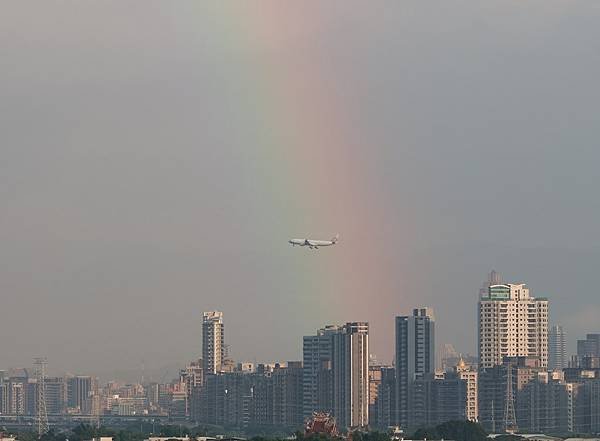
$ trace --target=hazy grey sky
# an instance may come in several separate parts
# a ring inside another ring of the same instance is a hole
[[[599,267],[600,182],[600,3],[596,1],[296,2],[3,1],[0,16],[0,336],[0,368],[30,365],[33,356],[47,355],[52,370],[102,373],[185,363],[199,355],[201,311],[220,308],[226,315],[226,338],[235,359],[299,359],[302,336],[331,321],[370,320],[373,353],[390,361],[393,316],[408,313],[413,306],[430,305],[437,311],[438,343],[453,343],[459,351],[475,353],[476,295],[486,273],[494,267],[508,281],[527,281],[534,295],[550,297],[552,322],[564,324],[571,343],[586,332],[600,331],[600,304],[596,286]],[[340,231],[341,244],[315,254],[287,247],[287,237],[307,234],[328,237]]]

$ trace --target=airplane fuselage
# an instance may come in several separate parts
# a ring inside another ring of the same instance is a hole
[[[292,239],[288,241],[292,246],[307,246],[312,249],[318,249],[319,247],[330,246],[336,244],[337,240],[337,236],[331,240],[324,240],[302,239]]]

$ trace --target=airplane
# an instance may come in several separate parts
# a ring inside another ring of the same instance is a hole
[[[320,247],[335,245],[339,239],[339,234],[335,234],[337,235],[330,240],[324,240],[302,239],[292,239],[288,241],[292,246],[307,246],[311,249],[317,249]]]

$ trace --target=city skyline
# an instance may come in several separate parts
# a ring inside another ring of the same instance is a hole
[[[276,363],[302,359],[302,355],[306,356],[307,342],[320,348],[322,338],[343,329],[341,325],[328,323],[318,330],[317,335],[299,336],[306,341],[298,346],[298,356],[289,358],[275,355],[260,360],[255,357],[241,358],[232,357],[229,353],[232,344],[224,338],[224,327],[226,320],[222,311],[210,311],[201,313],[199,340],[202,350],[197,353],[189,353],[186,357],[179,360],[173,360],[170,366],[162,365],[159,369],[146,371],[145,361],[135,370],[123,370],[118,366],[113,370],[121,374],[88,370],[61,369],[51,365],[48,375],[80,376],[84,373],[99,377],[106,381],[110,380],[132,382],[143,380],[156,381],[158,376],[164,378],[177,373],[191,360],[200,359],[205,372],[212,373],[220,371],[222,362],[227,361],[235,363]],[[433,362],[436,369],[445,369],[454,365],[443,365],[445,355],[452,362],[456,363],[466,357],[481,361],[480,357],[473,357],[481,349],[476,346],[459,354],[452,345],[435,343],[431,345],[428,341],[427,346],[427,361],[417,361],[428,366],[427,372],[431,372]],[[504,301],[518,292],[527,301],[536,299],[530,297],[527,284],[518,284],[504,283],[500,274],[493,269],[484,285],[490,294],[484,294],[485,290],[479,289],[478,299],[487,301],[494,296],[500,295]],[[575,336],[577,345],[567,345],[561,340],[564,363],[556,368],[567,367],[571,357],[589,354],[596,356],[600,353],[597,342],[599,334],[590,328],[584,335]],[[549,299],[542,298],[543,308],[542,314],[546,335],[543,345],[547,348],[542,354],[541,365],[549,363],[552,344],[550,337],[550,327],[547,318],[549,314]],[[491,358],[497,361],[488,366],[492,366],[505,356],[538,356],[537,348],[534,352],[522,352],[516,351],[503,352]],[[434,308],[422,307],[412,308],[413,315],[431,318],[431,327],[435,321]],[[0,366],[0,371],[15,371],[31,369],[33,358],[23,365],[8,365]],[[369,350],[370,364],[394,365],[396,360],[382,360]],[[396,333],[399,319],[413,319],[415,317],[395,315]],[[218,362],[206,362],[215,358],[212,353],[218,354]],[[499,285],[489,284],[490,277]],[[562,334],[566,332],[559,326]],[[452,352],[447,352],[449,345]],[[398,356],[397,348],[394,356]],[[431,332],[433,340],[433,326]]]
[[[147,371],[147,362],[144,357],[137,369],[128,369],[122,370],[122,366],[116,366],[113,372],[121,372],[113,374],[109,371],[99,372],[90,369],[76,370],[68,369],[64,370],[51,365],[49,372],[53,375],[78,375],[84,372],[91,373],[106,380],[132,381],[144,378],[154,381],[156,376],[162,376],[175,374],[190,360],[200,357],[204,362],[204,370],[208,372],[217,372],[222,361],[227,359],[239,362],[258,362],[271,363],[291,360],[302,359],[302,346],[298,345],[297,355],[290,357],[280,356],[276,354],[260,359],[255,356],[247,357],[231,357],[230,351],[235,354],[236,344],[224,338],[225,313],[221,311],[211,311],[199,313],[198,340],[202,349],[187,354],[184,358],[176,360],[164,360],[170,363],[155,366]],[[505,283],[501,274],[492,269],[483,285],[486,289],[480,289],[475,298],[480,301],[487,298],[489,294],[483,294],[492,288],[490,293],[498,291],[502,293],[524,288],[526,300],[530,298],[528,284]],[[568,361],[569,356],[580,355],[582,338],[586,336],[594,335],[595,329],[591,328],[581,336],[572,336],[577,344],[567,344],[563,339],[565,360]],[[443,340],[443,344],[438,341],[428,349],[435,352],[429,356],[433,362],[438,364],[442,361],[441,357],[446,351],[447,342]],[[433,317],[435,308],[429,307],[416,307],[403,312],[400,314],[418,313]],[[342,328],[332,322],[326,322],[325,328],[319,329],[319,333],[327,333]],[[395,363],[393,356],[388,360],[379,357],[370,350],[368,355],[385,365]],[[475,345],[459,353],[468,357],[478,353],[479,346]],[[547,319],[549,308],[548,303],[551,299],[541,298],[545,305],[545,322],[549,332],[551,327]],[[28,368],[29,364],[20,365],[0,366],[0,369],[17,369]],[[550,340],[546,337],[547,352],[543,359],[547,361],[550,348]],[[394,316],[396,324],[399,317],[397,312]],[[491,280],[499,285],[490,284]],[[440,364],[435,368],[442,368]],[[214,350],[215,356],[211,355]],[[508,353],[503,355],[512,355]]]
[[[394,317],[426,304],[437,311],[438,344],[453,344],[459,352],[475,352],[477,315],[473,301],[486,273],[494,267],[513,283],[527,282],[533,296],[551,298],[552,312],[566,331],[570,353],[576,339],[599,328],[600,307],[595,290],[600,249],[595,241],[600,215],[597,199],[600,126],[598,117],[600,6],[593,2],[533,1],[510,0],[493,5],[470,0],[458,5],[403,1],[378,8],[357,1],[286,5],[266,0],[259,9],[242,3],[135,1],[7,3],[0,18],[1,79],[0,216],[0,296],[0,335],[16,336],[3,342],[3,363],[21,367],[37,356],[48,356],[50,370],[113,373],[115,369],[160,374],[162,367],[200,354],[199,313],[217,309],[227,316],[227,338],[235,359],[299,359],[298,338],[328,323],[369,322],[370,350],[386,363],[394,356]],[[288,245],[289,237],[330,237],[339,232],[340,242],[313,254]]]
[[[136,368],[122,370],[121,365],[110,370],[95,372],[95,375],[105,378],[121,379],[125,378],[132,379],[136,376],[148,376],[145,370],[149,368],[150,375],[157,375],[160,371],[162,376],[166,370],[172,373],[179,370],[183,362],[189,358],[200,357],[205,360],[209,360],[200,349],[195,353],[187,354],[187,358],[168,360],[163,360],[163,364],[148,363],[148,357],[142,357]],[[213,323],[218,323],[218,345],[219,360],[223,360],[227,352],[231,351],[234,355],[236,351],[236,344],[229,341],[226,344],[223,336],[224,320],[222,311],[200,312],[200,323],[198,337],[200,342],[204,341],[205,329],[213,329]],[[490,277],[495,278],[495,282],[502,283],[502,275],[493,269],[484,283],[485,290],[479,289],[479,297],[474,298],[481,298],[483,292],[490,287]],[[296,356],[284,357],[272,354],[260,360],[267,362],[272,361],[301,358],[302,351],[300,347]],[[50,372],[54,374],[76,374],[91,369],[82,369],[76,370],[62,369],[57,371],[55,366],[52,366]],[[441,344],[438,340],[434,349],[439,363],[439,355],[445,351],[443,347],[453,343],[442,339]],[[570,354],[577,354],[577,345],[565,341],[565,353],[567,358]],[[471,347],[460,347],[460,353],[464,355],[476,354],[478,350],[477,343]],[[393,353],[388,360],[371,351],[370,355],[385,363],[393,363]],[[28,366],[27,362],[20,365],[9,365],[10,369],[19,369]],[[235,358],[241,360],[256,360],[255,356]],[[412,308],[392,315],[395,317],[399,314],[407,314]],[[572,336],[575,344],[580,341],[577,336]],[[326,326],[335,326],[331,320]],[[111,371],[120,373],[112,376]],[[47,357],[52,354],[41,354]],[[215,364],[215,370],[218,365],[220,361]]]
[[[296,342],[302,347],[302,360],[275,361],[271,363],[234,360],[229,357],[225,335],[226,315],[221,311],[203,311],[201,318],[203,358],[185,362],[175,378],[167,379],[167,373],[158,381],[148,378],[136,382],[100,381],[93,375],[48,376],[46,358],[34,357],[34,369],[0,370],[0,419],[13,427],[29,427],[30,421],[37,422],[39,435],[49,431],[49,423],[61,427],[82,419],[98,426],[120,424],[132,417],[141,423],[176,419],[187,424],[210,424],[225,431],[235,429],[250,433],[259,429],[296,430],[315,412],[334,416],[339,428],[388,428],[395,425],[408,430],[466,419],[478,423],[487,431],[512,433],[521,430],[557,433],[594,432],[600,427],[597,411],[600,393],[600,333],[588,333],[577,341],[577,354],[570,357],[568,364],[550,369],[548,354],[554,340],[563,353],[566,347],[557,339],[548,339],[548,319],[551,303],[547,298],[532,298],[526,284],[504,283],[500,274],[492,271],[478,294],[480,340],[479,359],[470,357],[468,362],[450,345],[443,345],[440,368],[436,364],[435,325],[437,318],[431,307],[413,307],[412,315],[395,316],[395,363],[391,366],[379,363],[369,352],[369,322],[330,323]],[[556,352],[549,361],[557,361]]]

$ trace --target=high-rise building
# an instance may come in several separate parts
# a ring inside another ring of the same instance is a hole
[[[9,385],[8,383],[1,380],[0,381],[0,414],[8,414],[9,412]]]
[[[458,378],[464,380],[466,383],[466,412],[465,414],[467,419],[474,422],[478,421],[478,370],[470,366],[461,358],[459,362],[454,368],[454,372]]]
[[[369,394],[368,390],[369,384],[368,361],[368,324],[363,322],[347,323],[343,326],[331,325],[319,330],[316,335],[303,337],[303,413],[306,418],[316,411],[331,412],[335,416],[340,427],[356,427],[368,425]]]
[[[170,418],[184,418],[188,417],[188,398],[187,387],[186,383],[182,381],[181,376],[178,380],[174,381],[172,385],[170,405],[168,411]]]
[[[539,359],[535,357],[506,357],[501,365],[495,365],[489,368],[480,368],[478,380],[478,418],[485,430],[491,433],[497,433],[517,429],[517,398],[524,387],[541,372],[546,369],[539,366]]]
[[[434,374],[424,374],[411,383],[411,406],[409,412],[409,426],[413,428],[434,426],[449,421],[466,419],[467,399],[467,382],[459,377],[456,373],[446,372],[438,377]]]
[[[239,428],[275,426],[295,430],[299,430],[303,426],[302,405],[302,382],[303,374],[301,362],[291,361],[285,366],[277,362],[274,366],[259,365],[256,372],[220,372],[206,377],[204,386],[200,390],[199,413],[194,417],[198,422],[223,426],[234,426]]]
[[[370,426],[382,429],[386,429],[391,426],[395,425],[395,373],[395,368],[390,366],[381,366],[379,375],[380,379],[377,386],[377,392],[374,400],[371,400],[372,396],[369,397],[372,404],[369,411],[369,422]]]
[[[97,395],[97,379],[90,376],[74,376],[67,378],[67,406],[72,409],[77,410],[82,414],[88,415],[92,413],[93,396]]]
[[[488,277],[486,281],[485,281],[480,289],[479,296],[480,298],[485,296],[488,293],[490,285],[491,286],[503,284],[501,275],[494,270],[492,270],[488,275]]]
[[[160,411],[166,412],[170,408],[172,399],[172,386],[169,384],[164,384],[160,383],[158,386],[158,407],[162,410]]]
[[[199,390],[203,384],[204,377],[202,360],[196,360],[198,361],[191,362],[185,369],[180,371],[180,384],[184,384],[186,393],[185,412],[186,416],[195,416],[199,411],[199,405],[198,401],[199,397]]]
[[[566,347],[566,334],[561,325],[553,325],[549,331],[549,348],[548,355],[549,353],[548,368],[551,370],[562,370],[568,366]]]
[[[412,382],[426,374],[433,374],[435,370],[435,337],[434,328],[435,318],[431,308],[418,308],[413,310],[413,316],[396,316],[395,325],[395,333],[396,337],[395,348],[396,386],[395,398],[396,424],[403,426],[409,424]]]
[[[540,372],[518,391],[516,398],[516,411],[517,423],[519,430],[525,433],[545,433],[549,432],[562,433],[569,432],[573,428],[569,424],[569,414],[574,412],[569,399],[569,385],[565,383],[563,373],[559,371],[550,372],[544,371]]]
[[[436,361],[436,366],[441,369],[445,371],[453,368],[457,364],[461,357],[452,344],[446,343],[441,345],[440,349],[438,351]]]
[[[600,369],[600,357],[591,355],[582,355],[584,356],[573,355],[570,360],[567,369],[572,368],[589,369]]]
[[[59,415],[64,413],[66,401],[66,393],[67,387],[64,378],[60,377],[51,377],[45,379],[44,383],[45,385],[45,394],[47,414],[50,415]]]
[[[577,354],[580,359],[588,357],[600,357],[600,334],[587,334],[585,339],[577,341]]]
[[[568,431],[578,433],[600,433],[600,365],[594,368],[576,367],[571,367],[564,369],[562,373],[567,389],[567,404],[566,409],[562,409],[562,412],[566,412]]]
[[[199,421],[203,423],[222,426],[243,426],[248,410],[245,405],[243,398],[249,396],[252,390],[251,383],[248,376],[238,372],[234,373],[219,373],[205,377],[205,384],[201,390],[200,411]]]
[[[272,412],[271,423],[275,426],[283,427],[300,428],[303,424],[303,370],[302,363],[298,361],[289,361],[286,367],[276,365],[271,375],[270,380],[272,385],[273,397]]]
[[[318,386],[317,405],[317,409],[324,411],[327,413],[333,413],[333,386],[334,388],[333,377],[332,362],[331,361],[324,361],[321,365],[321,367],[318,372],[317,382]]]
[[[28,408],[28,389],[29,379],[27,371],[24,369],[17,369],[15,370],[10,370],[9,377],[5,382],[7,383],[8,403],[8,414],[17,415],[23,415],[27,414]]]
[[[249,392],[241,396],[242,402],[242,419],[244,425],[263,426],[273,425],[275,407],[281,407],[275,405],[275,389],[272,375],[274,367],[267,365],[259,364],[256,373],[243,376],[247,379],[251,379]],[[277,420],[282,416],[279,413]]]
[[[579,403],[579,396],[583,385],[580,383],[572,383],[566,382],[565,386],[567,394],[567,399],[565,408],[562,412],[566,411],[567,419],[567,432],[578,432],[579,427],[579,423],[577,413],[577,406]],[[579,432],[584,432],[583,430]]]
[[[317,331],[316,335],[306,336],[303,337],[303,412],[304,418],[308,418],[316,411],[333,412],[331,380],[332,340],[332,335],[340,330],[340,326],[330,325]]]
[[[37,396],[38,398],[37,379],[34,377],[29,377],[24,385],[25,387],[25,415],[37,415]]]
[[[377,413],[375,408],[377,401],[378,393],[381,386],[382,378],[382,366],[375,364],[370,364],[369,369],[369,416],[370,424],[374,426],[374,421],[373,416]]]
[[[15,415],[21,415],[25,414],[26,408],[26,394],[25,389],[26,383],[19,381],[11,381],[9,384],[9,413]]]
[[[145,387],[145,395],[148,401],[150,408],[154,410],[158,410],[159,396],[159,384],[155,382],[151,382],[153,383],[148,383]]]
[[[368,329],[368,322],[352,322],[346,324],[337,332],[333,334],[332,347],[333,405],[333,413],[341,427],[364,427],[368,425],[369,419],[368,415],[369,407],[369,362]]]
[[[219,311],[211,311],[203,313],[202,334],[202,354],[204,374],[215,374],[221,370],[221,366],[225,358],[224,330],[223,317],[223,313]]]
[[[578,395],[575,413],[576,425],[576,431],[583,433],[600,433],[600,377],[588,379],[582,382],[580,390]]]
[[[538,357],[542,368],[548,366],[548,300],[544,298],[535,298],[530,296],[528,288],[523,284],[490,285],[487,293],[480,298],[478,306],[479,323],[478,334],[479,364],[480,368],[487,368],[502,364],[503,357]]]

